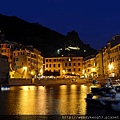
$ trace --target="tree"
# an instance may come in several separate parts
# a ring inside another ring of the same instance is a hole
[[[43,75],[46,76],[51,76],[52,74],[52,72],[47,70],[43,72]]]
[[[60,76],[60,72],[58,71],[54,71],[53,74],[53,76]]]

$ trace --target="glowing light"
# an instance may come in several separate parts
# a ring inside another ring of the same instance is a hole
[[[62,73],[65,74],[65,70],[63,70]]]
[[[37,88],[44,90],[46,88],[44,86],[40,86]]]
[[[76,50],[80,50],[80,48],[78,46],[76,47],[69,46],[68,48]]]
[[[1,90],[10,90],[10,87],[1,87]]]
[[[91,72],[95,72],[95,68],[90,69],[93,71]]]
[[[75,89],[77,87],[75,86],[77,85],[73,84],[72,83],[71,88]]]
[[[28,86],[22,86],[23,91],[24,90],[28,90],[29,89]]]
[[[40,70],[40,74],[42,75],[43,71],[42,67]]]
[[[31,75],[33,75],[33,71],[31,71]]]
[[[60,88],[66,88],[68,86],[65,85],[61,85]]]
[[[25,66],[22,68],[25,70],[27,70],[27,67]]]
[[[74,72],[71,73],[74,74]]]
[[[114,67],[112,64],[109,64],[108,67],[111,71]]]
[[[83,87],[86,85],[83,85],[85,84],[81,85]]]

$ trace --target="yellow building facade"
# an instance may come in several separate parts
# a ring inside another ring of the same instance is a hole
[[[92,78],[97,76],[97,71],[96,67],[97,69],[96,64],[96,60],[94,56],[90,56],[84,59],[83,70],[83,74],[85,78]]]
[[[11,63],[12,57],[12,53],[10,44],[6,42],[2,42],[1,44],[0,42],[0,54],[4,55],[8,57],[8,62]]]
[[[103,67],[104,65],[104,72],[105,76],[111,77],[120,76],[119,73],[120,75],[120,44],[118,44],[112,47],[109,47],[105,49],[103,55],[104,53],[103,59],[104,63]]]
[[[44,71],[48,70],[49,71],[53,72],[55,71],[59,71],[61,76],[64,76],[66,74],[70,74],[77,75],[81,76],[82,75],[83,65],[83,57],[53,57],[49,58],[45,58],[44,63]]]
[[[42,74],[43,70],[43,57],[42,57],[40,52],[36,49],[32,47],[23,47],[25,48],[21,48],[13,51],[12,63],[12,67],[11,78],[29,78],[37,76],[36,77],[39,75],[42,75],[43,73]]]
[[[92,68],[96,68],[94,69],[93,70],[95,70],[95,73],[97,77],[105,77],[103,78],[112,77],[120,77],[120,36],[114,36],[107,44],[104,48],[101,48],[95,56],[96,57],[90,58],[89,58],[85,60],[84,61],[83,67],[84,71],[83,71],[85,76],[88,77],[92,75],[92,69]]]

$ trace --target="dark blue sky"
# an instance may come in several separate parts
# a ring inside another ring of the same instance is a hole
[[[119,34],[120,34],[120,0],[1,0],[0,3],[0,13],[4,15],[15,16],[16,16],[29,22],[36,22],[42,25],[58,32],[62,34],[67,35],[67,32],[74,30],[77,32],[81,40],[85,43],[90,44],[90,46],[96,49],[97,49],[101,48],[105,46],[112,36]]]

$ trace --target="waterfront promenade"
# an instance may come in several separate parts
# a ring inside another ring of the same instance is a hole
[[[43,85],[41,86],[50,85],[64,85],[79,84],[77,85],[82,84],[93,83],[93,79],[88,79],[74,78],[48,78],[34,79],[23,79],[19,78],[21,79],[10,79],[8,83],[10,85]],[[101,79],[99,80],[98,81],[99,84],[104,84],[105,82],[105,80],[103,79]]]

